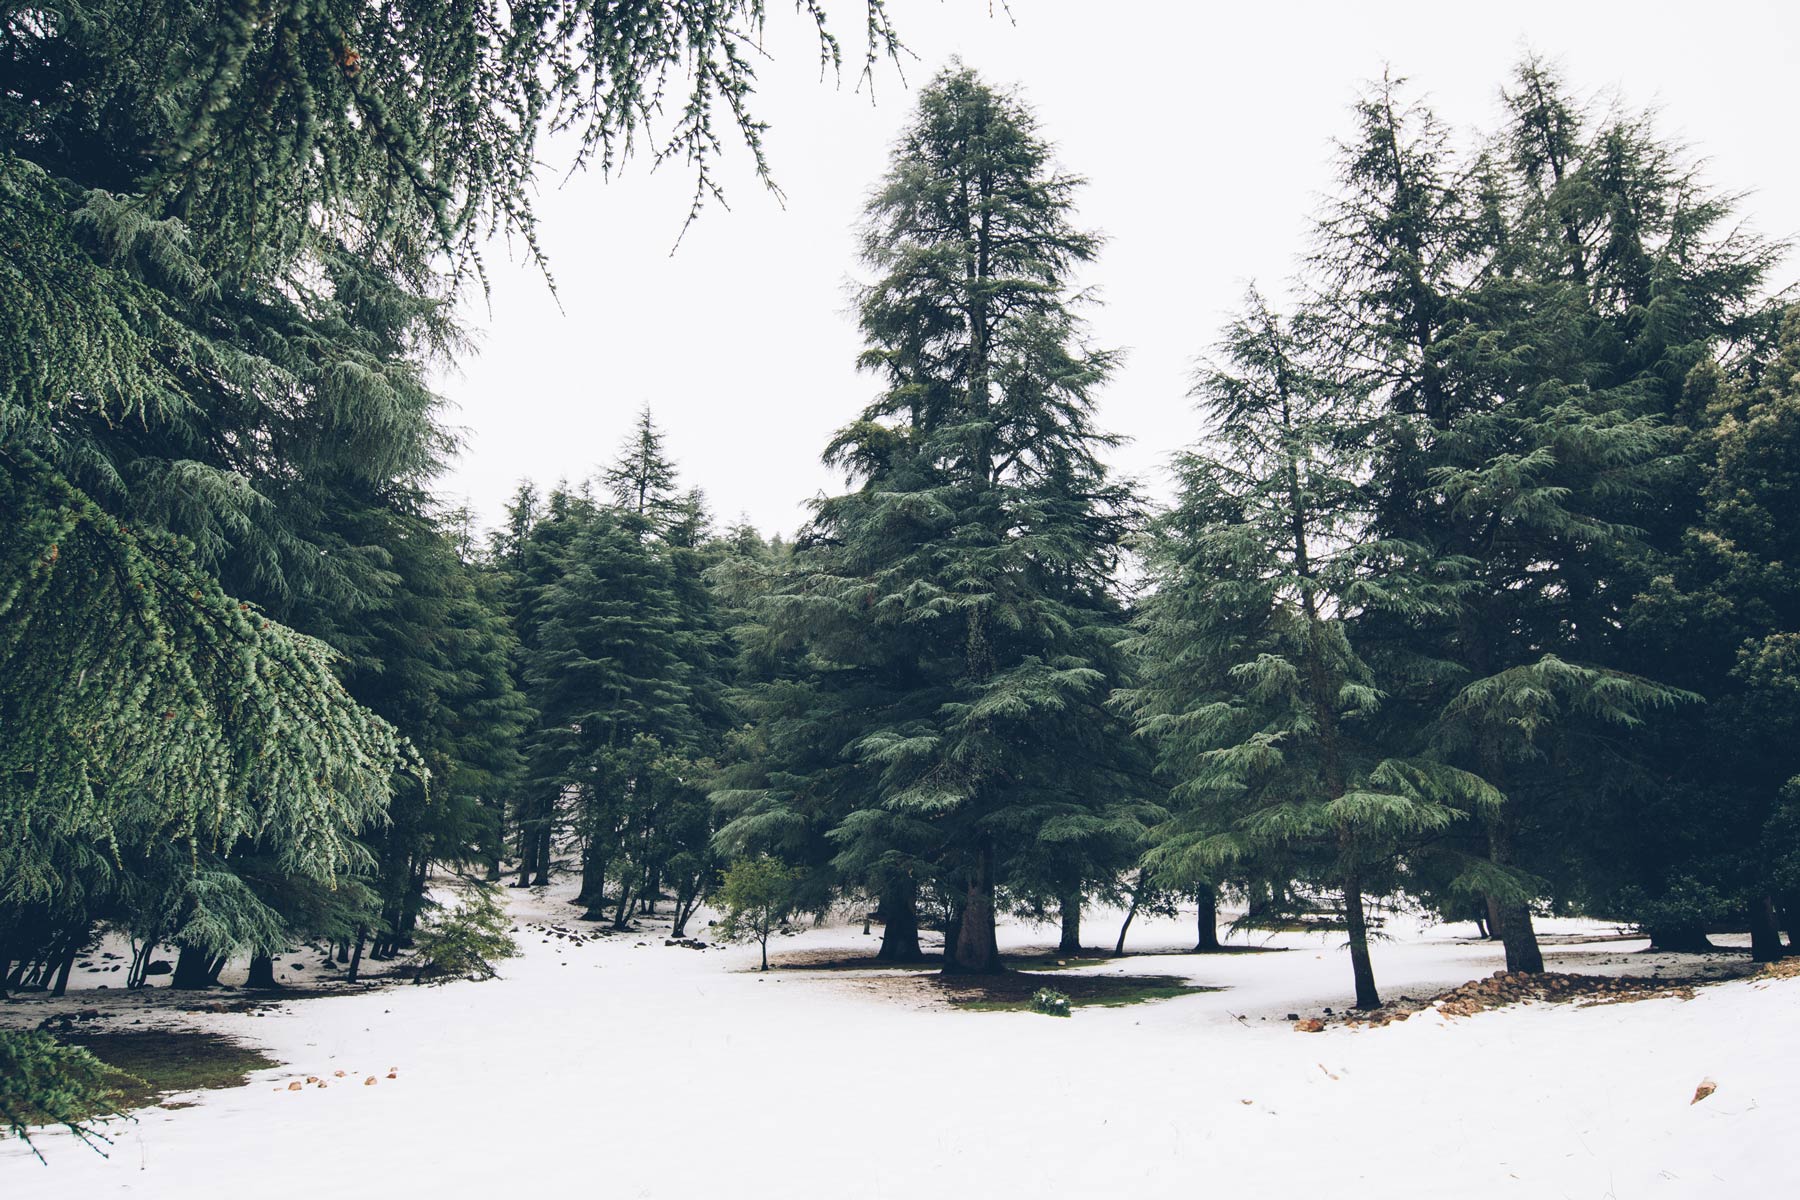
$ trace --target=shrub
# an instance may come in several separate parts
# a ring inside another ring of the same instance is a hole
[[[1053,1016],[1068,1017],[1072,1015],[1070,997],[1066,994],[1051,988],[1040,988],[1033,995],[1030,1002],[1031,1011]]]
[[[484,980],[496,977],[495,961],[520,954],[509,932],[510,923],[496,888],[479,884],[471,889],[456,909],[440,912],[423,925],[415,938],[416,951],[412,966],[415,983],[441,983],[460,978]]]

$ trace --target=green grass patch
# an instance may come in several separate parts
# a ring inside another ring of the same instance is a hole
[[[1114,1008],[1221,990],[1213,987],[1191,984],[1169,976],[1047,974],[1040,972],[1011,971],[997,976],[940,977],[935,981],[955,1008],[977,1012],[1031,1011],[1033,994],[1046,985],[1069,996],[1071,1008],[1097,1007]]]
[[[84,1033],[60,1039],[67,1044],[83,1047],[116,1073],[113,1082],[116,1107],[125,1111],[154,1105],[167,1094],[245,1086],[250,1072],[282,1065],[261,1052],[214,1033],[190,1031],[133,1031],[108,1033]]]

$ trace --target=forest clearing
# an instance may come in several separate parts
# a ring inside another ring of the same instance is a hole
[[[281,1061],[237,1089],[180,1096],[196,1106],[111,1124],[105,1160],[63,1135],[38,1136],[52,1169],[27,1169],[22,1145],[0,1147],[10,1197],[345,1194],[380,1179],[411,1194],[468,1195],[516,1187],[585,1188],[603,1167],[609,1195],[910,1197],[941,1187],[948,1176],[984,1196],[1191,1196],[1197,1171],[1219,1190],[1290,1196],[1320,1191],[1397,1197],[1742,1196],[1796,1175],[1787,1136],[1799,1114],[1790,1075],[1800,1055],[1800,978],[1754,978],[1742,947],[1696,965],[1693,956],[1659,955],[1595,922],[1564,922],[1545,929],[1555,972],[1687,976],[1699,966],[1739,976],[1679,997],[1610,1005],[1524,1004],[1459,1018],[1426,1012],[1387,1027],[1296,1032],[1290,1013],[1309,1019],[1346,1006],[1341,932],[1225,938],[1267,953],[1192,955],[1192,916],[1140,919],[1123,960],[1095,954],[1046,975],[1158,974],[1219,990],[1116,1008],[1081,1007],[1066,1021],[1028,1012],[957,1012],[919,974],[873,964],[874,941],[852,920],[781,937],[766,976],[750,948],[666,946],[667,922],[601,938],[569,919],[566,889],[513,894],[523,953],[493,983],[378,987],[359,995],[269,1000],[261,1012],[171,1017],[161,988],[144,1017],[246,1038]],[[1398,915],[1377,954],[1395,995],[1426,996],[1497,970],[1504,955],[1469,926],[1436,926]],[[1054,948],[1053,928],[1003,924],[1007,951]],[[1089,925],[1109,943],[1120,913],[1095,913]],[[788,966],[823,957],[862,968],[822,971]],[[1367,1152],[1391,1135],[1404,1152]],[[311,1074],[332,1086],[287,1090]],[[1710,1079],[1718,1091],[1696,1104],[1695,1088]],[[36,1014],[49,1000],[5,1011]]]
[[[1800,161],[1787,150],[1800,8],[1733,0],[1701,22],[1681,3],[1095,5],[1087,0],[542,0],[0,0],[0,1197],[555,1194],[643,1197],[1188,1196],[1760,1196],[1800,1192],[1800,1021]]]

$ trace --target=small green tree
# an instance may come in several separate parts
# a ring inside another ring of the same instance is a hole
[[[510,920],[500,902],[498,888],[483,884],[473,886],[455,910],[440,913],[423,925],[417,938],[414,983],[441,983],[460,978],[484,980],[496,977],[495,961],[520,954],[509,932]]]
[[[767,944],[771,934],[793,910],[798,871],[767,854],[739,860],[726,870],[717,896],[725,914],[717,930],[719,939],[730,942],[756,942],[761,950],[761,970],[768,971]]]

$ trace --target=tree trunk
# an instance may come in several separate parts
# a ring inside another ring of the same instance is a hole
[[[71,971],[79,950],[86,937],[77,940],[73,938],[66,944],[61,957],[52,991],[53,997],[63,997],[66,993]]]
[[[1344,898],[1355,989],[1355,1007],[1360,1010],[1380,1008],[1381,1003],[1375,982],[1369,948],[1364,900],[1359,877],[1353,873],[1344,881]]]
[[[211,956],[193,946],[184,944],[179,947],[179,953],[170,986],[177,989],[198,989],[212,986],[217,972]]]
[[[518,879],[514,886],[523,888],[531,886],[532,873],[537,864],[537,842],[535,826],[531,815],[535,805],[535,798],[526,799],[522,798],[518,815],[518,844],[519,856]]]
[[[1781,958],[1783,953],[1779,924],[1774,902],[1771,897],[1765,896],[1752,904],[1751,917],[1752,960],[1758,962],[1771,962]]]
[[[888,884],[883,890],[880,903],[884,918],[884,929],[881,944],[876,956],[879,961],[906,963],[921,962],[924,956],[920,947],[916,884],[908,878]]]
[[[1218,937],[1218,897],[1216,887],[1206,886],[1196,891],[1197,909],[1197,937],[1195,953],[1220,952],[1223,948]]]
[[[975,863],[969,874],[960,923],[954,933],[954,941],[947,935],[943,969],[945,973],[989,974],[1002,971],[997,945],[992,847],[984,841],[977,854]]]
[[[1266,881],[1252,880],[1246,884],[1247,901],[1246,914],[1247,921],[1254,923],[1268,919],[1274,910],[1272,888]]]
[[[1485,910],[1486,916],[1485,923],[1481,925],[1482,936],[1489,940],[1500,940],[1501,919],[1498,900],[1492,896],[1485,896]]]
[[[1121,928],[1113,952],[1113,957],[1119,957],[1123,955],[1128,930],[1134,919],[1139,907],[1143,883],[1141,875],[1137,884],[1133,889],[1132,900]]]
[[[548,886],[552,852],[551,819],[552,813],[546,813],[535,833],[535,865],[531,887]]]
[[[1078,889],[1059,897],[1061,923],[1058,953],[1078,956],[1082,951],[1080,931],[1083,896]]]
[[[353,983],[357,981],[363,956],[367,932],[366,927],[358,926],[355,937],[353,950],[346,974],[346,981]]]
[[[1497,921],[1490,920],[1490,929],[1497,922],[1499,936],[1505,948],[1506,968],[1509,972],[1543,973],[1545,968],[1541,950],[1536,937],[1529,905],[1523,900],[1488,896],[1490,913]],[[1513,831],[1510,817],[1503,807],[1488,823],[1490,859],[1498,866],[1511,866],[1513,861]]]
[[[251,957],[245,987],[253,989],[275,989],[280,987],[275,978],[273,957],[266,954],[256,954]]]
[[[632,881],[629,872],[621,876],[620,889],[612,927],[616,930],[625,930],[634,909]]]

